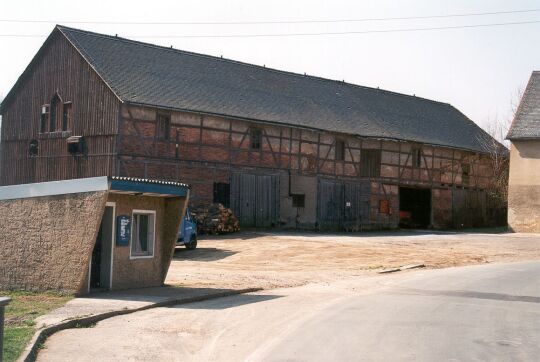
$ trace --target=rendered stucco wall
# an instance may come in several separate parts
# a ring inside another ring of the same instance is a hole
[[[182,217],[185,204],[185,198],[166,199],[158,197],[135,196],[115,194],[110,193],[108,201],[116,203],[116,215],[127,215],[131,217],[134,209],[143,210],[151,210],[156,212],[156,217],[154,251],[153,257],[147,258],[130,258],[130,246],[113,246],[113,266],[112,289],[122,289],[138,287],[162,286],[173,254],[175,241]]]
[[[54,290],[70,293],[84,293],[87,287],[88,267],[107,198],[107,191],[91,192],[0,201],[0,289]]]
[[[317,203],[317,177],[293,174],[289,177],[287,173],[280,174],[280,220],[283,226],[289,228],[311,229],[315,227],[317,220],[317,215],[316,211]],[[293,207],[292,200],[292,196],[289,195],[289,190],[291,194],[301,194],[305,195],[305,208],[300,208]],[[291,184],[289,188],[289,180]]]
[[[510,155],[510,169],[508,199],[508,224],[515,232],[540,232],[540,140],[532,140],[528,141],[517,141],[512,143]]]

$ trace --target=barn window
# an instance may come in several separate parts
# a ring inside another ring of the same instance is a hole
[[[345,158],[345,142],[342,140],[336,140],[335,153],[335,159],[339,161],[343,161]]]
[[[293,194],[292,197],[292,201],[293,207],[300,208],[304,208],[305,206],[305,194]]]
[[[213,187],[213,203],[219,203],[223,205],[228,208],[229,206],[230,208],[230,184],[228,183],[214,182]]]
[[[381,151],[376,149],[361,149],[360,166],[360,173],[362,177],[379,177],[380,173],[381,155]]]
[[[461,164],[462,170],[462,185],[467,186],[469,185],[470,177],[470,164],[464,163]]]
[[[144,258],[153,257],[154,253],[155,225],[155,211],[151,210],[133,210],[132,219],[132,227],[131,250],[131,258]]]
[[[71,102],[66,102],[68,103],[64,103],[63,107],[62,124],[62,131],[66,131],[70,128],[72,115],[72,106]]]
[[[30,157],[34,157],[38,155],[39,147],[38,141],[34,139],[35,140],[31,140],[29,144],[29,155]]]
[[[415,167],[421,167],[421,159],[422,155],[421,148],[413,148],[411,152],[412,154],[412,166]]]
[[[47,126],[49,119],[50,106],[48,105],[43,105],[41,109],[40,128],[40,132],[43,133],[47,132]]]
[[[49,123],[49,132],[55,132],[57,129],[57,118],[59,107],[61,104],[61,100],[58,94],[55,94],[51,100],[50,106]]]
[[[254,128],[253,127],[250,131],[250,143],[251,149],[257,150],[262,148],[261,147],[262,133],[260,129]]]
[[[165,140],[169,140],[170,136],[170,115],[158,114],[157,118],[155,135],[156,134],[157,139]]]

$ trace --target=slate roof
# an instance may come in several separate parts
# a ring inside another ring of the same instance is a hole
[[[540,71],[534,71],[531,76],[509,131],[507,138],[511,140],[530,139],[535,139],[540,138]]]
[[[174,109],[195,111],[252,120],[298,126],[370,137],[404,140],[484,152],[483,143],[478,140],[490,138],[482,129],[451,105],[418,97],[321,78],[277,70],[221,58],[168,48],[61,26],[56,27],[73,44],[120,99],[125,102]]]

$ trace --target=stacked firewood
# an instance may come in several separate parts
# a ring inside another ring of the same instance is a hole
[[[193,208],[191,209],[192,217],[197,221],[197,229],[199,234],[218,234],[235,232],[240,230],[238,219],[236,218],[231,209],[225,207],[219,203],[215,203],[206,208],[205,207]]]

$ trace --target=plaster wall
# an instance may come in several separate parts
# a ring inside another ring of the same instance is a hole
[[[88,267],[107,198],[107,191],[91,192],[0,201],[0,289],[49,290],[55,290],[68,293],[86,293],[88,274]]]
[[[510,155],[510,169],[508,199],[508,223],[511,229],[517,232],[540,232],[540,140],[528,140],[526,141],[516,141],[512,143]]]
[[[108,201],[116,203],[116,216],[125,215],[132,217],[133,209],[155,211],[155,232],[154,251],[152,257],[133,258],[130,252],[131,245],[123,246],[113,245],[113,266],[112,289],[123,289],[137,287],[161,286],[165,279],[168,268],[170,264],[174,249],[176,238],[181,221],[185,205],[185,198],[166,199],[158,197],[150,197],[115,194],[110,193]]]

